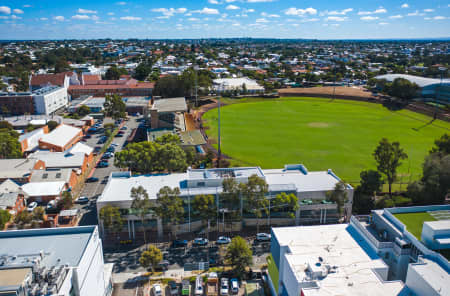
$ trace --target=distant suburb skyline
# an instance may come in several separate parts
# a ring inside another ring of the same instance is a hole
[[[431,0],[425,1],[367,0],[363,1],[349,0],[334,1],[316,0],[197,0],[193,1],[169,0],[136,0],[132,1],[84,0],[71,1],[57,0],[0,0],[0,39],[84,39],[111,38],[115,39],[138,38],[160,39],[167,38],[217,38],[243,37],[266,38],[350,39],[362,39],[431,38],[450,37],[450,1]]]

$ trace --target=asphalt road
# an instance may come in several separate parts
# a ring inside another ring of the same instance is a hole
[[[82,217],[79,223],[80,226],[91,225],[98,225],[96,207],[96,200],[103,191],[111,172],[120,170],[114,166],[114,158],[110,158],[108,167],[104,168],[96,168],[92,176],[98,178],[99,182],[85,183],[85,184],[80,196],[84,196],[89,198],[89,202],[85,204],[75,204],[73,208],[80,209],[82,214]],[[133,130],[139,126],[138,117],[130,117],[129,121],[125,121],[124,126],[128,127],[123,137],[115,138],[111,141],[119,146],[115,147],[117,152],[122,150],[126,140]],[[101,146],[101,144],[97,144],[98,140],[104,134],[93,134],[91,138],[86,140],[86,144],[92,147]]]

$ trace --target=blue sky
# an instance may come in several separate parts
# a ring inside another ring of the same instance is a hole
[[[63,0],[0,0],[0,39],[78,39],[101,38],[199,38],[222,37],[256,37],[339,39],[425,38],[442,37],[450,37],[450,1],[430,0],[425,1],[365,0],[344,0],[336,1],[314,0],[187,0],[132,0],[128,1],[88,0],[67,1]]]

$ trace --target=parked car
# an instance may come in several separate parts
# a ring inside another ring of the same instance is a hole
[[[179,291],[177,283],[174,281],[170,281],[169,280],[168,285],[170,291],[170,295],[174,296],[179,294]]]
[[[104,161],[102,161],[97,164],[97,168],[105,168],[109,166],[108,162]]]
[[[87,203],[89,200],[89,198],[85,196],[83,196],[79,197],[79,198],[75,200],[75,203],[80,204]]]
[[[57,201],[56,200],[52,200],[48,202],[46,208],[47,210],[55,208],[57,204]]]
[[[106,159],[110,158],[114,156],[114,153],[110,152],[107,152],[102,155],[102,159]]]
[[[169,269],[168,268],[170,264],[171,263],[167,260],[164,260],[160,261],[157,267],[157,269],[165,271]]]
[[[115,146],[111,146],[105,151],[108,152],[115,152]]]
[[[119,130],[125,131],[123,130],[127,130],[127,127],[125,126],[124,126]]]
[[[221,296],[225,296],[228,295],[229,291],[229,283],[228,278],[221,278],[221,282],[220,293]]]
[[[231,290],[232,294],[238,294],[239,290],[239,284],[237,279],[236,278],[232,278],[230,282],[231,284]]]
[[[203,238],[195,238],[193,242],[193,244],[199,246],[203,246],[207,245],[209,241],[207,240],[209,239]]]
[[[37,202],[33,202],[29,204],[27,208],[28,213],[29,212],[31,212],[38,206]]]
[[[114,136],[117,138],[123,137],[123,134],[119,134],[119,133]]]
[[[188,245],[188,241],[186,240],[175,240],[173,241],[172,242],[172,246],[173,248],[182,247],[186,247]]]
[[[121,130],[117,133],[123,135],[125,132]]]
[[[154,284],[153,287],[153,292],[154,296],[162,296],[162,292],[161,285],[159,284]]]
[[[94,149],[94,153],[97,153],[101,151],[102,147],[100,146],[96,146]]]
[[[93,177],[89,177],[91,178],[87,178],[86,181],[88,183],[98,182],[99,180],[99,178]]]
[[[197,275],[195,285],[195,296],[203,296],[204,292],[203,287],[203,279],[201,275]]]
[[[271,239],[271,235],[266,233],[258,233],[256,236],[256,240],[259,241],[270,241]]]
[[[231,238],[225,236],[221,236],[217,239],[216,243],[219,244],[227,244],[231,242]]]

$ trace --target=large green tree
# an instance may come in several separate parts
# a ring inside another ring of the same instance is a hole
[[[113,118],[114,119],[118,119],[127,117],[126,116],[126,106],[120,95],[114,94],[112,95],[106,95],[105,100],[104,107],[104,111],[105,115]]]
[[[183,216],[184,212],[183,203],[182,199],[180,197],[180,189],[177,187],[173,189],[167,186],[163,186],[160,190],[157,197],[157,205],[154,210],[157,216],[163,220],[163,222],[167,221],[171,226],[176,225],[180,221]]]
[[[409,81],[409,80],[401,78],[397,78],[391,83],[389,83],[385,84],[384,89],[390,96],[396,97],[406,101],[410,100],[416,96],[419,89],[418,85]]]
[[[253,259],[252,252],[245,239],[239,236],[235,236],[232,240],[227,249],[225,257],[226,262],[233,267],[234,271],[240,276],[244,274],[247,267],[251,266]]]
[[[259,233],[259,221],[263,213],[269,214],[268,213],[269,200],[265,196],[268,191],[268,185],[264,179],[254,174],[249,177],[247,183],[240,183],[239,185],[241,193],[246,202],[246,209],[251,212],[256,216],[257,220],[257,233]]]
[[[6,223],[10,221],[11,217],[11,213],[10,215],[9,211],[2,209],[0,209],[0,230],[1,232],[4,228]]]
[[[281,193],[276,195],[276,196],[271,202],[270,208],[272,209],[272,208],[276,210],[281,210],[287,212],[291,218],[295,218],[295,214],[298,209],[299,209],[298,198],[294,193],[288,194],[284,192]]]
[[[126,69],[122,68],[118,68],[117,66],[113,65],[106,71],[105,75],[105,79],[108,80],[119,80],[121,75],[128,75],[128,73]]]
[[[383,183],[382,176],[378,171],[372,170],[365,170],[360,173],[360,185],[357,186],[354,192],[353,205],[353,212],[360,214],[369,214],[375,205],[374,198],[374,193],[381,191]]]
[[[16,131],[5,129],[0,129],[0,159],[5,159],[22,158],[22,152],[21,145],[18,140],[18,135]]]
[[[141,221],[143,232],[143,236],[145,245],[147,245],[146,234],[145,219],[149,213],[151,207],[151,203],[147,192],[143,186],[133,187],[131,190],[131,195],[132,200],[131,209],[135,215],[139,217]]]
[[[215,199],[213,195],[198,195],[194,197],[193,204],[193,208],[194,212],[202,221],[207,222],[207,238],[209,239],[210,226],[211,222],[217,218],[217,207]]]
[[[148,249],[143,252],[142,253],[140,259],[139,257],[139,261],[142,267],[147,268],[151,267],[153,273],[155,270],[155,268],[163,258],[162,251],[155,246],[151,244]]]
[[[339,181],[335,186],[334,190],[327,192],[327,199],[332,202],[336,203],[339,215],[342,216],[343,214],[343,210],[344,206],[348,199],[346,188],[347,185],[343,181]]]
[[[113,233],[119,233],[122,229],[124,222],[118,207],[114,207],[109,205],[102,208],[101,209],[99,213],[99,217],[101,220],[103,224],[104,229],[109,231]]]
[[[152,67],[150,63],[148,62],[142,62],[137,66],[133,75],[134,78],[141,81],[146,80],[152,71]]]
[[[389,195],[392,199],[392,184],[396,181],[397,177],[397,171],[398,167],[402,164],[401,160],[406,159],[408,156],[400,146],[399,142],[389,142],[389,139],[383,138],[378,145],[373,153],[374,158],[377,164],[377,170],[385,176],[388,183],[389,189]]]

